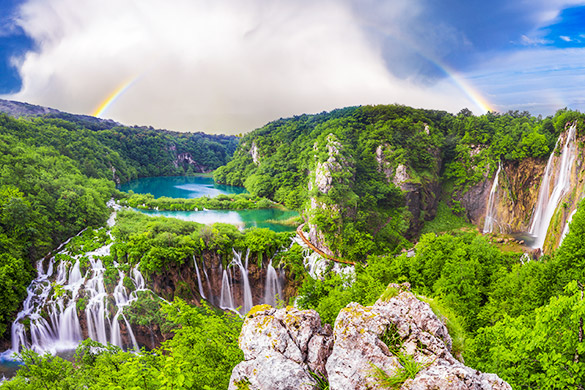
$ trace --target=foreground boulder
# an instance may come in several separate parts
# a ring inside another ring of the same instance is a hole
[[[408,289],[408,285],[391,285],[384,296],[372,306],[366,307],[353,303],[341,310],[337,318],[332,339],[330,329],[321,327],[318,314],[311,310],[301,311],[293,308],[279,309],[261,307],[246,318],[240,337],[240,347],[244,351],[245,361],[234,368],[229,389],[246,388],[238,385],[247,384],[249,389],[313,389],[316,382],[309,370],[328,380],[331,390],[372,389],[396,388],[414,390],[438,389],[511,390],[510,386],[496,375],[482,373],[466,366],[453,357],[451,350],[452,343],[446,327],[433,312],[428,304],[417,299]]]
[[[317,382],[311,372],[315,375],[324,376],[326,359],[330,355],[333,341],[331,327],[327,325],[322,327],[319,315],[313,310],[301,310],[291,307],[284,309],[275,309],[268,305],[254,306],[248,315],[244,323],[239,339],[239,345],[244,353],[244,361],[237,365],[232,372],[229,389],[272,390],[312,390]]]

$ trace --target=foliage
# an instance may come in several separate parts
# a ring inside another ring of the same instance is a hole
[[[163,197],[155,198],[150,194],[131,194],[120,200],[120,204],[140,209],[146,209],[192,211],[197,211],[206,209],[229,210],[255,209],[268,208],[279,208],[281,206],[268,199],[255,196],[244,193],[235,195],[219,195],[213,198],[207,197],[193,198],[187,199]]]
[[[437,208],[437,213],[434,219],[425,223],[420,235],[430,233],[441,233],[454,232],[463,228],[468,228],[473,227],[473,225],[465,221],[465,219],[457,215],[449,207],[444,201],[440,201]]]
[[[406,209],[406,200],[401,190],[392,182],[399,167],[406,173],[405,185],[416,184],[428,189],[441,178],[448,181],[456,192],[464,192],[472,185],[484,179],[486,171],[495,171],[498,161],[515,161],[526,158],[545,158],[552,150],[559,132],[557,123],[580,116],[572,112],[557,114],[559,118],[535,118],[524,112],[490,113],[478,117],[461,112],[458,116],[439,111],[419,110],[397,105],[352,107],[314,115],[303,115],[275,121],[244,136],[231,161],[214,172],[215,181],[232,185],[244,185],[252,195],[264,196],[302,212],[305,219],[319,230],[325,245],[340,257],[364,262],[368,256],[395,253],[407,245],[404,236],[412,237],[425,218],[424,212],[416,221]],[[448,231],[466,226],[464,221],[450,214],[442,204],[438,218],[424,232]],[[455,213],[462,215],[464,210],[455,201],[449,203]],[[316,185],[317,178],[326,187]],[[252,150],[257,160],[251,158]]]
[[[550,303],[539,308],[532,314],[515,318],[507,317],[493,326],[480,329],[470,348],[469,361],[479,369],[498,373],[515,388],[531,388],[564,389],[585,383],[585,372],[583,368],[583,356],[585,352],[585,345],[583,341],[583,318],[585,314],[585,306],[582,287],[574,281],[568,284],[563,295],[551,298]]]
[[[180,265],[192,260],[193,255],[208,252],[213,252],[223,257],[226,263],[233,257],[233,250],[240,251],[250,250],[250,258],[261,262],[272,257],[275,253],[290,242],[291,233],[277,233],[267,229],[253,228],[240,232],[234,225],[219,223],[208,225],[162,217],[152,217],[139,213],[127,210],[118,212],[117,222],[112,231],[117,240],[112,247],[112,253],[119,263],[140,264],[140,269],[148,276],[165,269],[170,265]]]

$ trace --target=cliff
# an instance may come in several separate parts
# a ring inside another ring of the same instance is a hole
[[[481,373],[466,366],[452,356],[451,339],[446,327],[432,311],[429,305],[419,300],[409,290],[409,285],[389,285],[389,291],[396,293],[388,299],[379,299],[373,306],[365,307],[353,302],[339,312],[333,331],[328,325],[322,326],[318,314],[310,309],[302,311],[292,307],[277,309],[267,306],[257,306],[247,315],[239,339],[239,345],[246,359],[233,369],[229,390],[245,389],[254,390],[304,390],[314,389],[318,382],[328,382],[330,390],[373,389],[389,388],[384,384],[391,382],[402,390],[445,389],[512,389],[509,385],[494,374]]]

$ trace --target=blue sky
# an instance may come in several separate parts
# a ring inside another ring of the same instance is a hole
[[[549,115],[564,107],[585,110],[582,88],[585,82],[585,0],[460,1],[456,0],[282,0],[271,2],[258,0],[46,0],[3,0],[0,4],[0,97],[91,115],[117,90],[122,91],[99,115],[127,123],[180,130],[238,133],[250,130],[276,118],[321,111],[349,105],[401,103],[417,107],[444,109],[455,113],[466,106],[478,114],[487,110],[527,110],[534,114]]]

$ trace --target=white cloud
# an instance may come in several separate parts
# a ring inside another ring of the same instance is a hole
[[[522,35],[521,37],[520,44],[527,46],[533,46],[544,45],[549,43],[551,42],[544,39],[527,37],[529,36],[526,35]]]
[[[585,83],[585,49],[577,48],[565,49],[537,48],[502,54],[485,63],[481,68],[465,76],[473,81],[475,85],[487,95],[497,97],[496,109],[501,112],[518,109],[527,110],[534,114],[550,115],[559,109],[566,107],[583,111],[585,107],[582,88]]]
[[[566,36],[559,36],[560,39],[566,42],[570,42],[573,40],[570,37]]]
[[[53,107],[69,112],[89,114],[118,86],[130,79],[136,80],[105,115],[127,124],[149,125],[171,129],[237,133],[258,127],[271,120],[306,112],[318,112],[348,105],[397,103],[456,111],[466,106],[473,109],[473,103],[451,83],[442,83],[441,89],[426,90],[389,75],[379,46],[365,35],[361,21],[357,19],[350,3],[331,0],[309,1],[218,0],[214,1],[187,0],[28,0],[22,8],[19,23],[39,46],[38,52],[29,52],[20,64],[23,90],[9,98]]]

